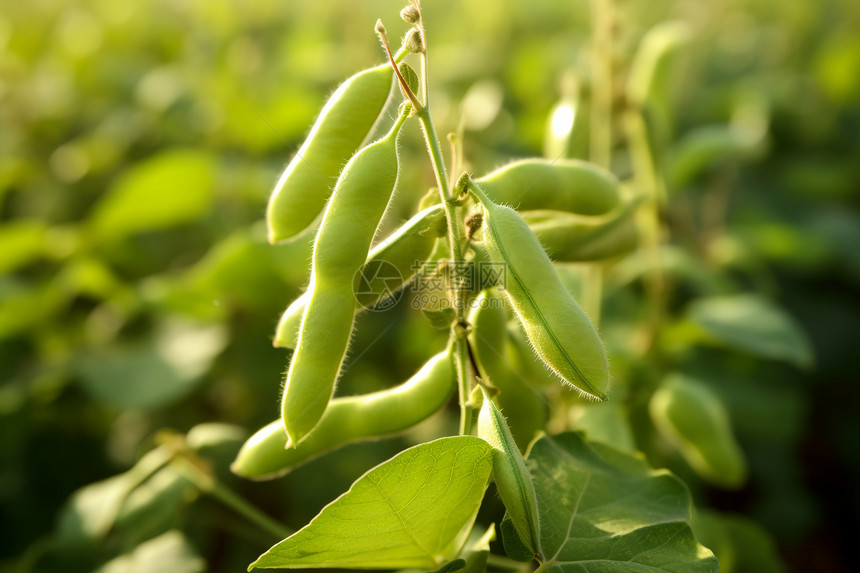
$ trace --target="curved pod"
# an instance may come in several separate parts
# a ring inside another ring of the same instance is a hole
[[[452,362],[448,353],[444,351],[430,359],[416,374],[399,386],[367,395],[342,397],[332,400],[316,428],[296,448],[286,449],[287,439],[281,420],[276,420],[257,431],[242,447],[231,467],[233,472],[246,478],[262,480],[277,477],[314,458],[346,444],[394,434],[417,424],[430,416],[445,405],[453,393],[456,383]]]

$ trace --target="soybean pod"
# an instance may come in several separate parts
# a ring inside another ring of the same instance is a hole
[[[747,469],[743,454],[732,433],[730,420],[724,405],[717,395],[704,383],[692,378],[676,374],[667,378],[652,396],[649,403],[649,411],[652,421],[663,436],[676,446],[684,458],[696,472],[707,481],[726,488],[736,488],[742,485],[746,479]]]
[[[453,365],[448,352],[443,352],[430,359],[416,374],[399,386],[371,394],[336,398],[332,400],[316,428],[296,448],[286,449],[287,439],[281,420],[277,420],[267,425],[254,434],[242,447],[231,467],[233,472],[243,477],[260,480],[274,478],[325,453],[349,443],[395,434],[424,420],[443,407],[452,395],[456,384]]]
[[[468,187],[480,202],[484,210],[482,229],[483,241],[492,260],[505,265],[506,272],[504,290],[530,342],[541,359],[555,374],[587,395],[599,400],[605,400],[609,379],[607,356],[601,341],[587,316],[561,282],[549,258],[535,235],[517,212],[507,207],[498,205],[491,201],[479,186],[465,175],[458,184],[458,188]]]
[[[403,286],[415,274],[418,266],[424,263],[433,251],[438,238],[445,236],[447,229],[447,219],[442,205],[435,205],[421,211],[373,248],[360,274],[356,276],[356,298],[359,305],[365,308],[374,306],[385,296],[391,294],[391,288]],[[399,276],[402,281],[399,285],[393,285],[392,279]]]
[[[382,299],[403,287],[415,273],[416,264],[425,262],[432,252],[438,238],[444,236],[447,226],[444,210],[441,205],[436,205],[421,211],[374,247],[370,252],[361,273],[355,276],[361,282],[356,287],[356,297],[357,311],[373,307]],[[303,314],[311,294],[307,291],[292,302],[282,315],[277,327],[273,345],[282,348],[295,348]],[[400,283],[394,284],[399,276]]]
[[[267,207],[268,236],[271,244],[294,237],[313,224],[325,206],[335,182],[345,162],[361,145],[377,121],[388,99],[391,89],[393,74],[390,64],[386,63],[357,73],[342,83],[326,102],[304,142],[285,169],[274,188]]]
[[[387,135],[355,154],[344,168],[325,211],[314,246],[308,304],[302,319],[297,346],[287,373],[281,408],[282,419],[292,448],[313,429],[326,409],[342,366],[352,332],[356,303],[352,280],[367,258],[371,242],[395,188],[398,172],[397,136],[412,108],[405,103],[397,120]]]
[[[543,159],[525,159],[510,163],[476,180],[489,198],[496,203],[508,205],[520,211],[543,209],[563,211],[585,215],[601,215],[612,211],[620,203],[620,183],[612,173],[591,163],[574,159],[552,161]]]
[[[479,373],[484,382],[500,390],[497,399],[500,407],[507,420],[512,435],[520,451],[524,451],[536,433],[542,429],[547,419],[547,407],[539,390],[528,372],[518,370],[513,364],[507,327],[508,313],[504,299],[492,288],[479,293],[468,318],[471,328],[469,339]]]
[[[493,478],[509,516],[521,540],[530,550],[543,558],[537,497],[531,475],[506,423],[504,417],[483,389],[483,401],[478,418],[478,435],[493,447]]]
[[[667,176],[671,189],[678,189],[693,182],[713,168],[745,162],[755,158],[762,150],[761,139],[751,139],[729,125],[705,125],[697,128],[685,134],[673,147],[668,154]]]
[[[636,104],[642,106],[657,97],[663,96],[662,91],[668,90],[668,69],[671,57],[693,37],[691,31],[686,23],[678,21],[670,21],[659,24],[648,31],[643,38],[631,66],[627,88],[628,97]],[[660,101],[664,105],[669,102]]]
[[[639,200],[627,202],[608,214],[597,216],[587,216],[558,211],[540,210],[522,212],[522,216],[534,232],[550,258],[556,261],[573,262],[595,261],[620,255],[634,250],[638,242],[638,232],[634,216]]]

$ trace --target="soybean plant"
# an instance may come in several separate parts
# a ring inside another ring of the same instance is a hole
[[[610,365],[603,342],[557,262],[599,262],[631,252],[637,245],[636,215],[641,204],[607,167],[576,158],[522,158],[484,175],[448,174],[428,102],[428,45],[420,2],[412,0],[400,15],[410,27],[397,54],[392,54],[382,22],[375,27],[389,61],[351,77],[332,96],[273,191],[267,215],[272,243],[291,238],[318,220],[308,290],[287,307],[275,331],[274,346],[293,349],[283,388],[280,418],[260,429],[244,444],[231,469],[249,479],[271,479],[345,444],[400,433],[444,408],[457,388],[460,434],[413,446],[365,474],[307,525],[263,554],[250,568],[322,567],[484,571],[489,566],[518,569],[517,561],[537,560],[541,570],[584,571],[594,563],[601,570],[717,571],[714,556],[696,541],[689,523],[689,495],[681,482],[664,471],[653,471],[639,458],[571,432],[545,436],[548,414],[564,426],[564,405],[548,398],[573,389],[587,401],[606,401],[611,395]],[[428,350],[427,364],[401,385],[371,394],[332,398],[350,345],[356,313],[382,302],[390,291],[403,288],[422,261],[443,279],[447,311],[425,313],[450,331],[446,347]],[[388,237],[372,245],[398,180],[398,134],[406,121],[420,122],[437,190],[423,198],[421,211]],[[654,414],[668,421],[660,427],[697,454],[709,471],[726,448],[687,445],[694,437],[676,406],[678,399],[701,402],[695,392],[677,393],[653,401]],[[497,528],[475,524],[478,509],[492,480],[507,512],[499,525],[506,557],[489,551]],[[384,120],[383,110],[392,91],[403,96],[398,117],[382,139],[361,148],[372,126]],[[463,285],[457,268],[486,264],[504,272],[472,288]],[[403,277],[397,285],[381,284],[374,269],[390,263]],[[713,426],[723,423],[718,410],[702,405]],[[418,59],[421,77],[401,60]],[[462,164],[455,147],[452,163]],[[393,77],[400,90],[390,90]]]

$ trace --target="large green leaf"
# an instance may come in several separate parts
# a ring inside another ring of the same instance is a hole
[[[143,231],[159,229],[194,220],[205,214],[211,206],[215,176],[215,165],[212,155],[192,150],[175,150],[162,153],[137,164],[124,173],[95,208],[91,223],[98,238],[110,239]]]
[[[357,480],[347,492],[328,505],[304,528],[271,548],[248,568],[381,568],[385,569],[414,568],[435,570],[458,555],[475,518],[487,485],[492,464],[491,447],[483,440],[469,435],[440,439],[410,448],[373,469]]]
[[[690,525],[690,495],[683,483],[666,470],[652,470],[641,458],[615,450],[607,446],[589,443],[576,433],[567,433],[554,437],[544,436],[534,443],[528,457],[540,508],[543,570],[570,573],[658,572],[673,573],[701,573],[718,571],[718,563],[712,553],[696,541]]]
[[[691,304],[687,311],[690,319],[701,327],[712,338],[726,346],[767,358],[783,360],[801,367],[810,367],[814,360],[813,351],[809,339],[797,323],[780,308],[761,296],[753,294],[713,297],[700,299]]]

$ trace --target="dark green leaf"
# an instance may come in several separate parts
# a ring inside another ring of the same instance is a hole
[[[716,341],[726,346],[767,358],[787,361],[800,367],[810,367],[814,360],[813,351],[810,341],[797,323],[779,307],[763,297],[753,294],[714,297],[696,300],[688,309],[688,316]]]
[[[642,459],[599,444],[591,444],[575,433],[566,433],[555,437],[544,436],[534,443],[528,457],[541,511],[541,546],[544,552],[542,560],[550,571],[585,573],[636,572],[706,573],[719,571],[717,561],[708,549],[697,543],[690,525],[690,495],[683,483],[665,470],[651,470]]]

